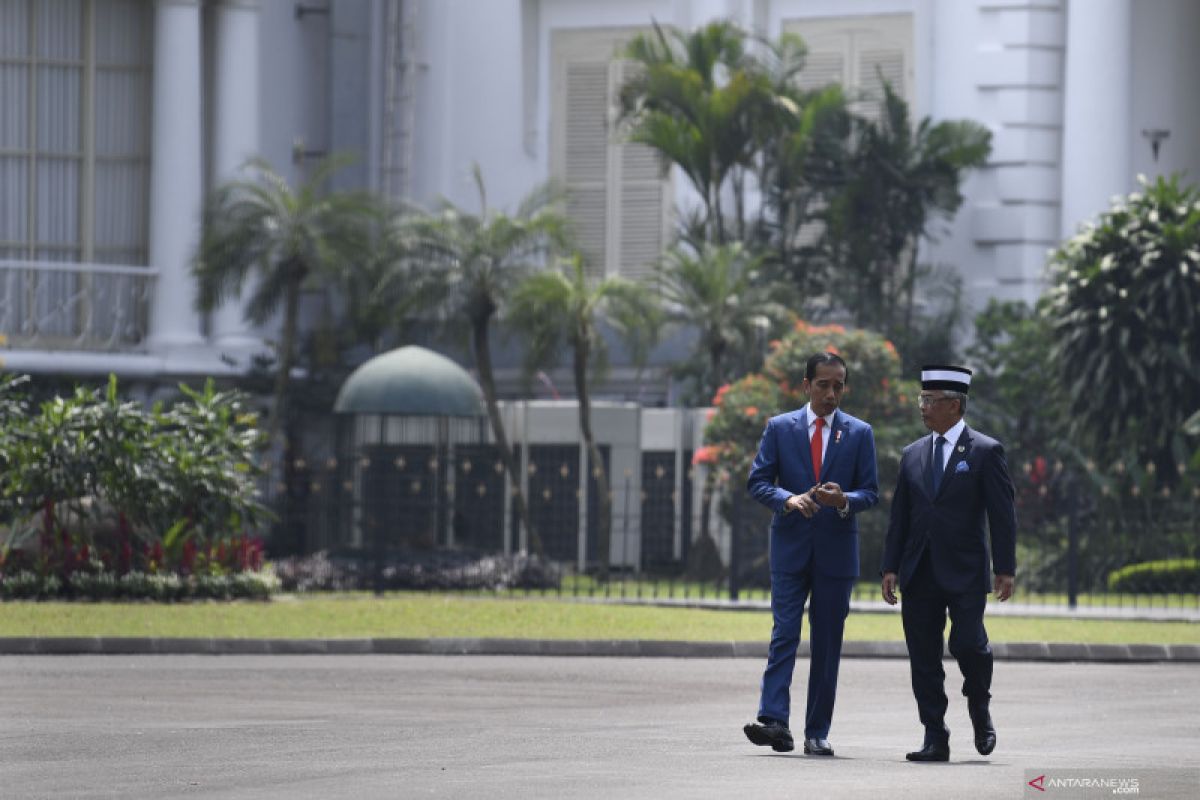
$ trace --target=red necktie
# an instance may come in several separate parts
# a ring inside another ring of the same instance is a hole
[[[819,482],[821,473],[823,444],[822,433],[822,429],[825,424],[825,419],[818,416],[815,420],[815,429],[810,443],[811,449],[811,454],[815,477]]]

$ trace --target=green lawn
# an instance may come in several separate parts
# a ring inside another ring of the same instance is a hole
[[[272,638],[463,637],[725,641],[760,641],[769,638],[771,619],[767,611],[718,611],[630,606],[549,599],[497,599],[402,592],[379,599],[367,594],[285,597],[268,602],[200,603],[175,605],[92,603],[40,603],[12,602],[0,604],[0,636],[119,636]],[[1102,643],[1200,643],[1200,623],[992,617],[986,622],[993,641],[1040,641]],[[899,614],[852,613],[847,622],[847,640],[903,640]]]

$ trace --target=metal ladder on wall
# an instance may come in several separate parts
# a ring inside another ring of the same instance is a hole
[[[416,18],[419,0],[385,0],[385,98],[382,164],[380,193],[389,200],[405,200],[410,190],[415,112],[416,73],[419,65],[416,60]]]

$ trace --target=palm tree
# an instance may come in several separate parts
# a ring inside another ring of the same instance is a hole
[[[570,350],[578,407],[580,428],[596,478],[599,501],[598,548],[600,556],[599,578],[606,581],[608,575],[611,528],[611,500],[609,476],[592,431],[589,374],[602,375],[607,367],[607,345],[600,326],[607,322],[618,331],[629,347],[635,364],[643,364],[657,327],[657,307],[643,285],[620,277],[594,278],[588,275],[581,256],[577,254],[564,262],[564,268],[533,273],[519,285],[513,295],[509,319],[515,329],[526,334],[528,341],[526,365],[529,372],[555,364],[564,348]]]
[[[809,91],[801,89],[796,79],[803,71],[807,53],[802,39],[786,33],[777,42],[765,43],[758,61],[766,75],[775,97],[769,124],[760,127],[760,154],[756,175],[763,201],[752,231],[752,240],[766,256],[766,263],[773,275],[796,287],[806,287],[822,278],[823,262],[813,257],[811,242],[815,237],[812,223],[817,222],[828,199],[844,179],[852,117],[840,84]],[[803,293],[795,299],[801,306],[810,293]]]
[[[273,443],[285,418],[287,389],[296,354],[299,298],[302,290],[320,287],[349,266],[366,262],[377,222],[382,218],[378,200],[363,192],[325,192],[330,175],[345,163],[343,159],[331,158],[323,160],[308,179],[295,190],[263,160],[255,159],[248,164],[258,178],[234,180],[220,186],[210,195],[204,213],[202,238],[192,270],[198,283],[197,307],[209,312],[228,299],[240,297],[242,286],[250,279],[252,288],[244,312],[248,320],[260,325],[269,323],[283,307],[283,325],[276,347],[276,370],[274,390],[274,410],[270,419],[267,441]]]
[[[932,233],[934,220],[952,217],[963,201],[960,187],[966,171],[984,165],[991,150],[989,130],[972,121],[943,121],[936,124],[926,117],[914,128],[911,124],[907,105],[885,81],[883,110],[879,120],[859,120],[848,162],[844,188],[833,197],[826,218],[825,250],[834,266],[842,271],[846,292],[845,305],[855,316],[856,324],[882,331],[900,344],[907,341],[912,327],[919,241]]]
[[[745,238],[745,219],[741,182],[757,151],[760,132],[774,114],[774,96],[768,77],[746,52],[746,34],[729,21],[714,22],[689,34],[673,29],[668,32],[655,23],[653,31],[633,38],[624,53],[638,68],[621,89],[622,115],[631,122],[630,139],[652,147],[686,175],[703,202],[702,239],[723,243],[729,237],[721,197],[727,181],[734,182],[736,238]]]
[[[656,272],[658,294],[668,321],[698,331],[697,353],[677,371],[695,378],[697,395],[702,401],[713,397],[721,385],[740,375],[760,366],[766,330],[786,317],[787,310],[773,299],[772,290],[760,281],[762,256],[754,256],[739,242],[724,245],[702,244],[697,248],[682,243],[669,250]]]
[[[739,242],[725,245],[701,244],[697,250],[681,244],[670,250],[657,271],[659,296],[668,320],[700,332],[696,356],[681,369],[697,376],[698,390],[704,398],[713,398],[724,383],[761,365],[767,329],[786,317],[787,310],[773,299],[770,289],[759,282],[760,257],[751,256]],[[715,553],[715,545],[710,534],[710,517],[716,472],[710,469],[706,474],[702,490],[700,530],[689,571],[699,570],[704,554]],[[735,354],[742,354],[740,364]]]
[[[446,201],[433,213],[412,206],[395,219],[390,234],[429,298],[432,307],[438,308],[446,319],[465,319],[470,331],[470,347],[480,379],[494,438],[513,488],[514,501],[533,552],[542,553],[541,539],[532,525],[515,461],[499,411],[490,347],[490,326],[509,301],[510,294],[520,279],[539,265],[548,254],[566,245],[568,222],[560,206],[560,193],[550,185],[539,186],[523,199],[514,215],[488,210],[482,175],[476,165],[474,175],[480,198],[480,214],[472,214]]]

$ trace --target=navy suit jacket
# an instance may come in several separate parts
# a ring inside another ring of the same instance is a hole
[[[814,476],[806,410],[802,409],[770,418],[765,428],[747,483],[748,491],[755,499],[775,512],[770,529],[770,567],[772,571],[801,572],[811,567],[824,576],[853,578],[859,576],[859,550],[856,514],[878,503],[878,485],[875,444],[870,425],[840,410],[836,411],[830,427],[822,434],[829,437],[822,463],[821,476]],[[807,491],[816,484],[830,481],[840,484],[849,501],[849,514],[845,519],[832,507],[823,507],[810,519],[796,511],[784,514],[783,507],[789,496]]]
[[[985,517],[991,534],[992,564],[996,574],[1016,575],[1016,524],[1013,487],[1001,443],[966,426],[953,448],[935,498],[928,476],[933,448],[933,432],[909,445],[903,452],[884,551],[882,572],[897,572],[899,586],[903,591],[927,549],[933,574],[941,589],[948,593],[985,592],[991,591]]]

